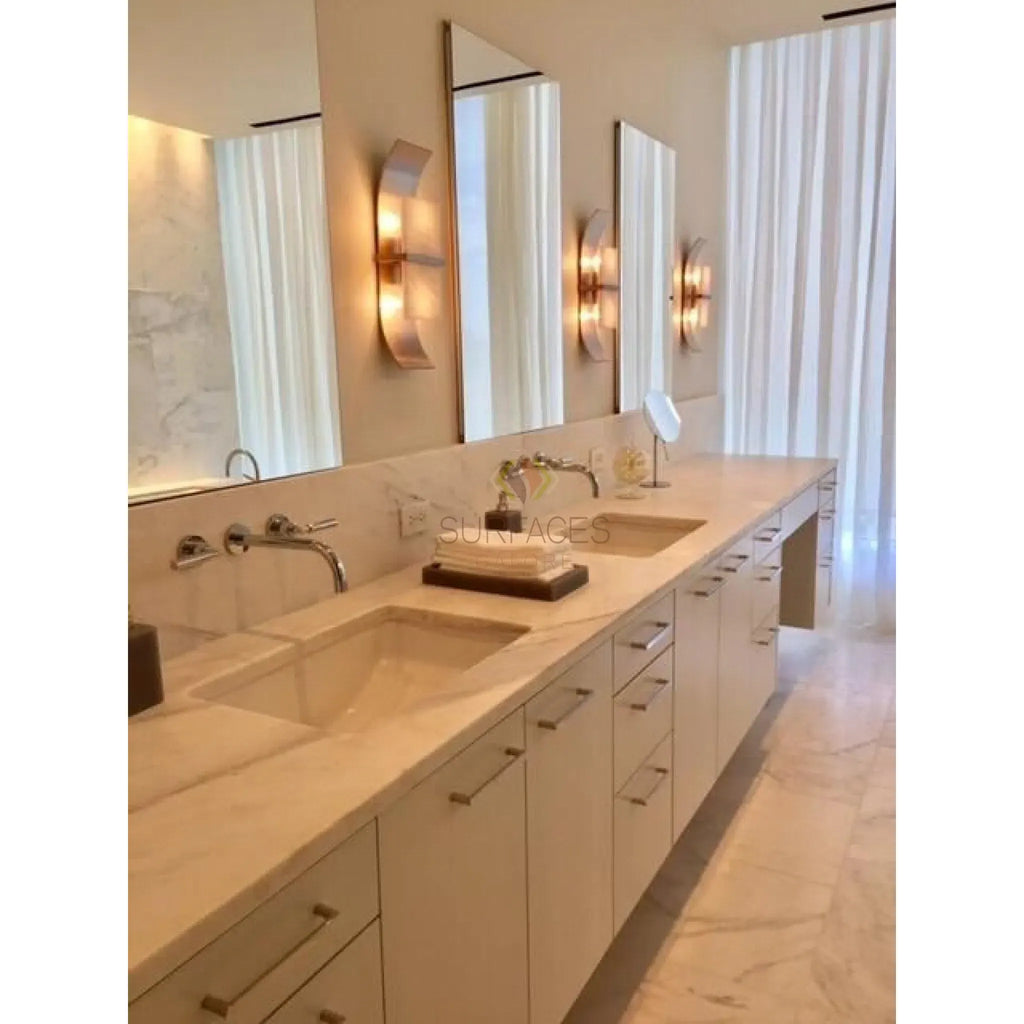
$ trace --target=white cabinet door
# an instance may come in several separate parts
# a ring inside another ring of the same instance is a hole
[[[580,661],[526,705],[530,995],[530,1024],[557,1024],[561,1022],[612,940],[612,656],[610,641]]]
[[[673,839],[678,838],[713,785],[717,775],[719,640],[721,589],[725,584],[724,574],[712,574],[686,583],[676,590],[674,746],[673,765]]]
[[[738,565],[720,592],[721,606],[719,641],[719,685],[718,690],[717,773],[721,773],[752,723],[750,688],[752,615],[753,609],[751,584],[753,579],[751,559],[747,559]]]
[[[384,1024],[379,922],[374,921],[268,1019],[267,1024]]]
[[[528,998],[524,711],[519,709],[424,781],[379,817],[382,947],[388,1024],[449,1024],[478,1021],[493,1024],[528,1024]]]

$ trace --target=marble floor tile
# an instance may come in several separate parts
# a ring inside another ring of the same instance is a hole
[[[851,859],[844,866],[825,925],[814,962],[813,975],[823,1000],[839,1020],[855,1020],[864,1024],[888,1024],[895,1019],[895,865]]]
[[[771,752],[764,763],[762,774],[790,792],[859,806],[867,786],[872,766],[857,755],[815,753],[781,745]]]
[[[798,1007],[763,993],[747,990],[726,979],[683,968],[666,969],[642,982],[622,1019],[623,1024],[795,1024]]]
[[[810,999],[815,991],[811,968],[832,899],[833,888],[730,858],[715,865],[713,877],[703,884],[687,907],[670,946],[664,951],[663,965],[719,975],[744,988],[800,1004]]]
[[[742,861],[826,885],[834,885],[837,881],[857,815],[857,807],[850,804],[794,792],[766,774],[759,781],[755,792],[741,810],[735,827],[731,830],[728,854]]]
[[[894,789],[889,787],[870,787],[865,794],[852,832],[848,856],[862,860],[894,864],[896,853],[896,794]]]

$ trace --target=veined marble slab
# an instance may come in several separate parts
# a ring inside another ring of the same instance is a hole
[[[672,487],[628,503],[611,497],[581,501],[560,510],[563,516],[629,512],[706,520],[704,526],[649,558],[586,553],[575,558],[590,566],[590,585],[553,604],[421,585],[418,564],[195,650],[167,664],[169,701],[130,723],[129,912],[129,996],[136,997],[282,887],[609,636],[640,605],[663,595],[836,465],[833,460],[698,456],[668,466]],[[216,680],[242,682],[276,672],[330,644],[348,622],[383,607],[402,608],[409,614],[443,613],[508,624],[526,632],[460,676],[458,698],[397,714],[362,733],[338,734],[199,699],[194,692]]]

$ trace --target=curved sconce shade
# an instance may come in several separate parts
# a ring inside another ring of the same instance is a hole
[[[415,198],[424,167],[432,155],[431,151],[398,139],[384,162],[377,193],[377,230],[378,302],[381,331],[392,354],[402,368],[429,369],[435,366],[419,338],[418,321],[431,315],[429,288],[412,288],[411,267],[440,267],[445,264],[443,258],[420,251],[414,239],[430,231],[433,209],[431,205]]]
[[[690,348],[700,351],[698,340],[700,332],[708,326],[711,295],[711,267],[699,261],[700,251],[707,241],[702,238],[697,238],[684,254],[678,291],[681,297],[680,306],[677,317],[681,340]]]
[[[608,211],[600,210],[593,213],[586,225],[580,243],[579,266],[579,325],[580,339],[589,355],[597,361],[611,360],[613,346],[605,341],[605,333],[616,329],[618,317],[618,254],[616,249],[604,243],[611,221],[611,215]]]

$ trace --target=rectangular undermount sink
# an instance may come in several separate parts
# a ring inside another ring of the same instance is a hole
[[[393,716],[444,703],[479,688],[479,681],[464,681],[465,671],[529,631],[524,627],[459,616],[389,607],[378,609],[345,625],[329,644],[266,675],[240,684],[213,683],[193,694],[204,699],[340,733],[360,732]]]
[[[601,554],[637,557],[648,557],[657,553],[706,524],[706,520],[653,516],[625,513],[603,513],[584,519],[573,519],[564,527],[550,526],[551,537],[569,537],[573,549]]]

